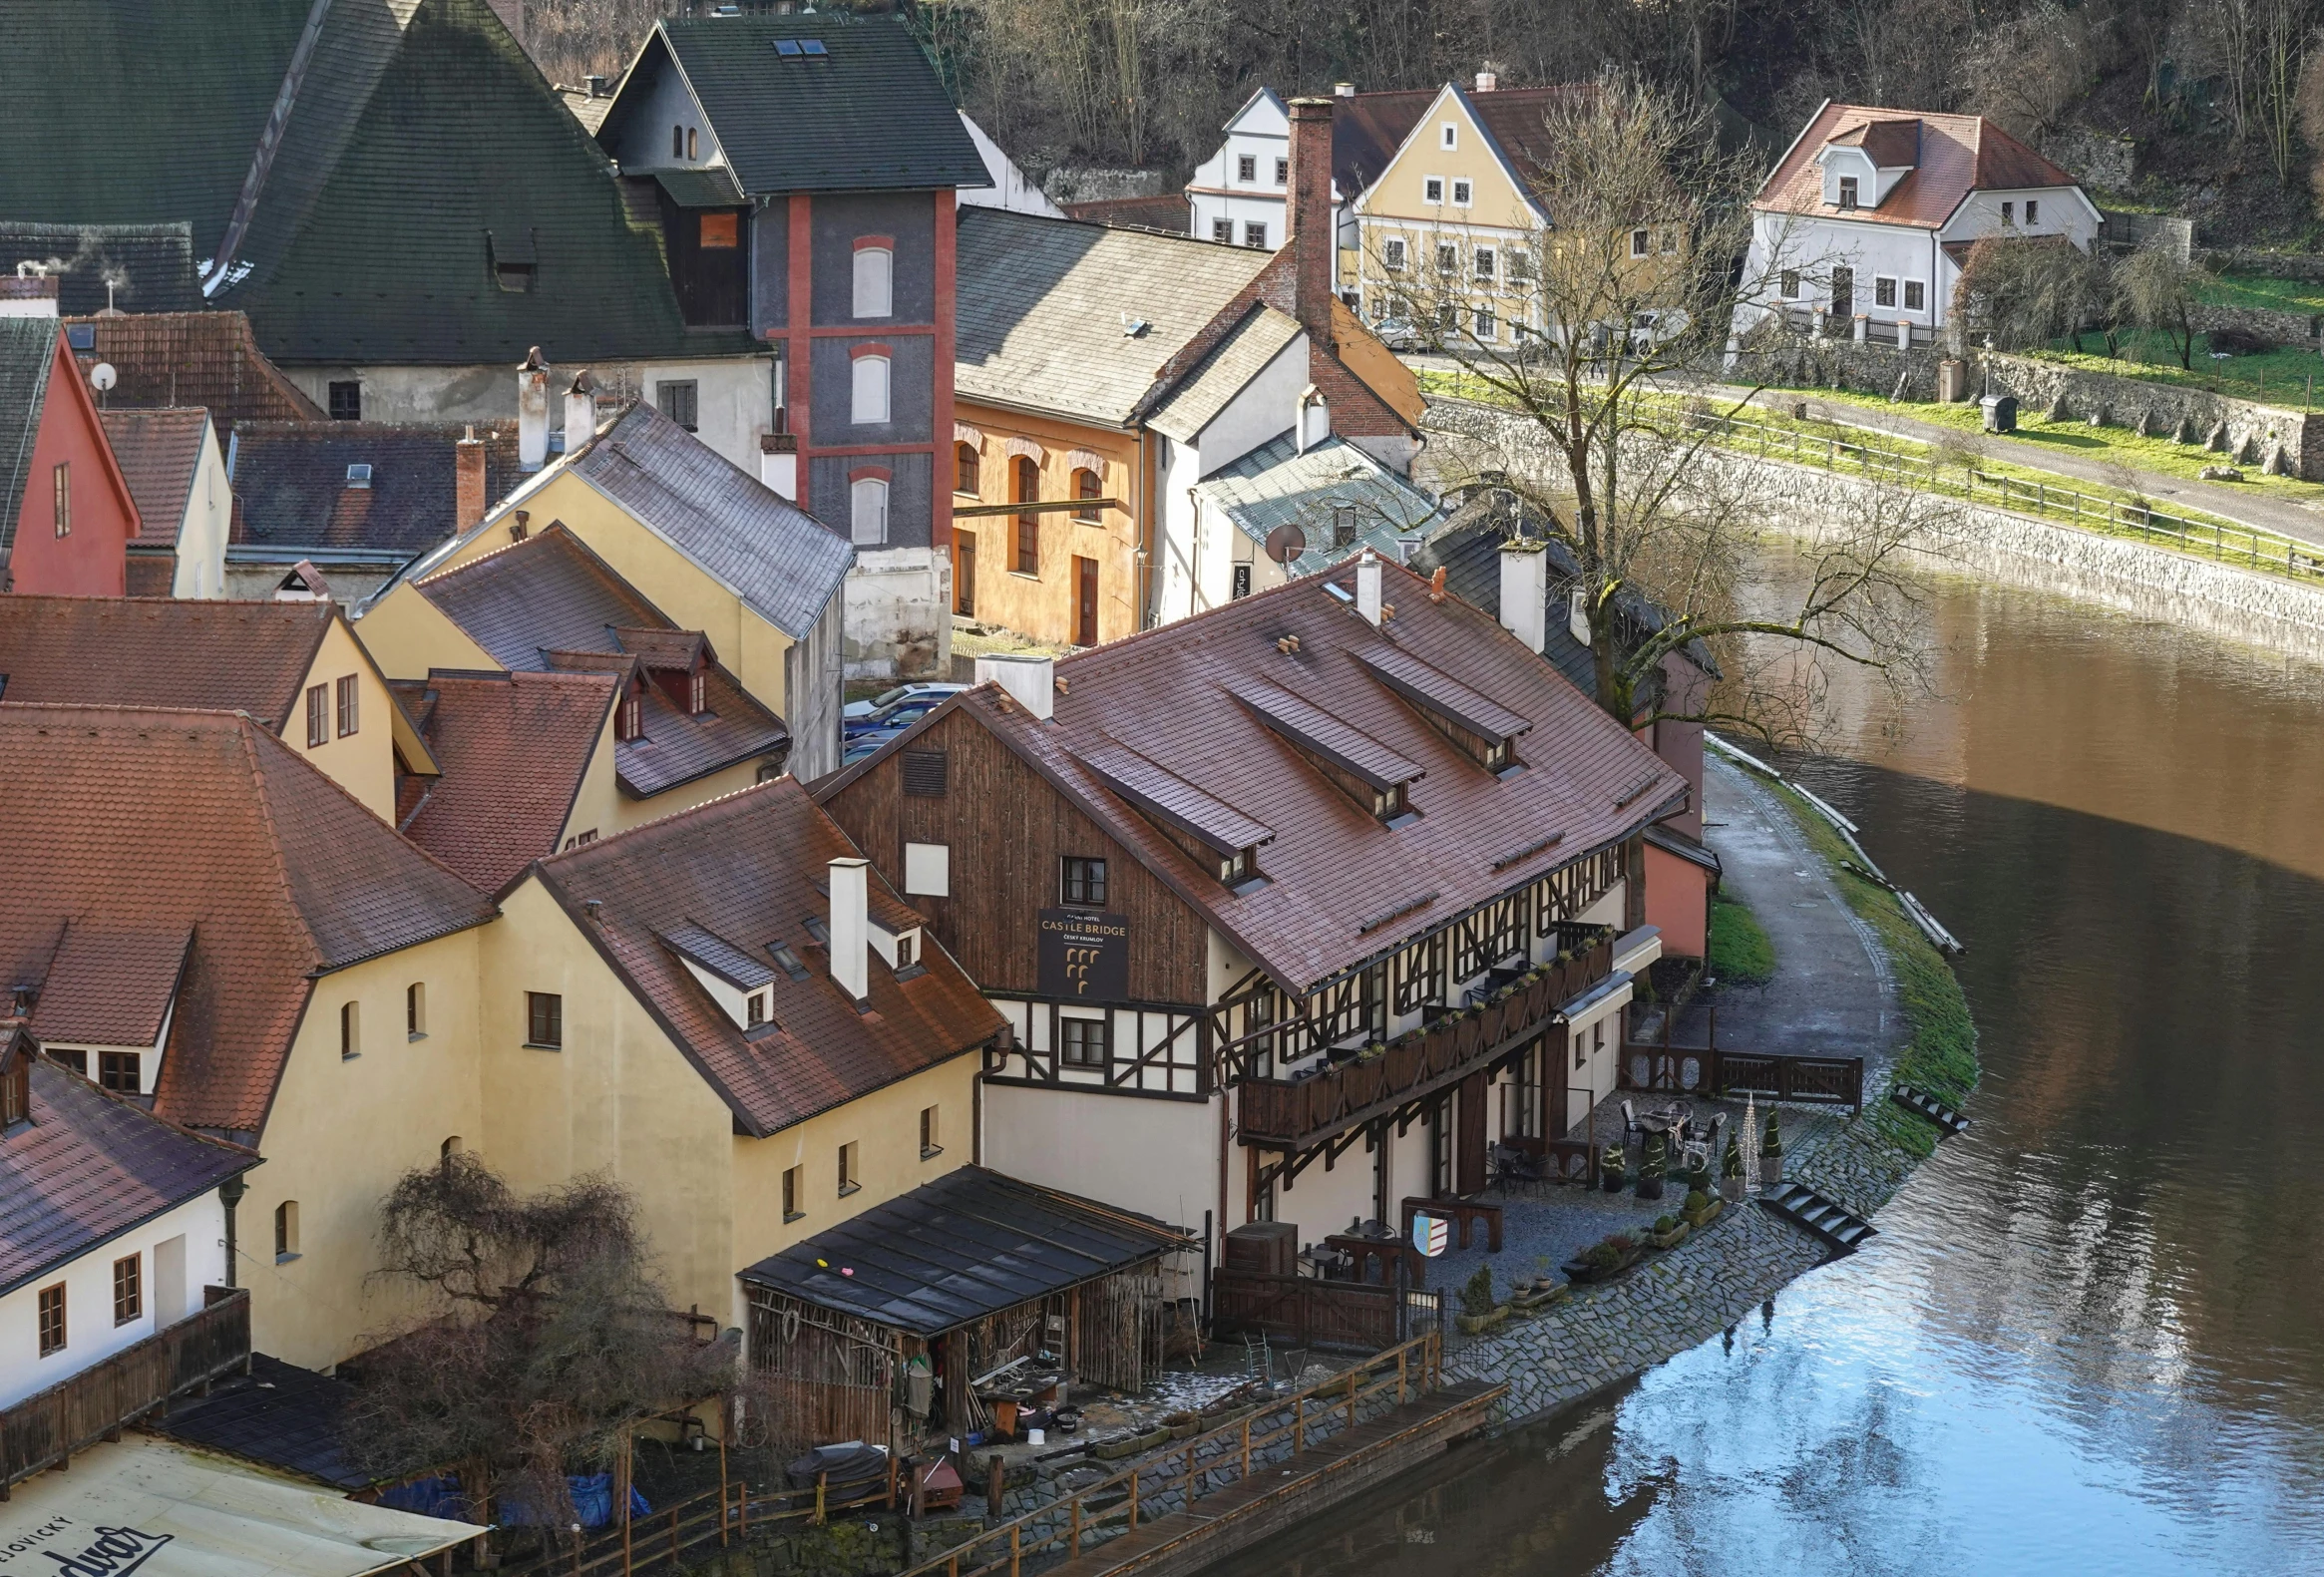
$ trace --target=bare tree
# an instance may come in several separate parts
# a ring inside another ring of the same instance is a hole
[[[1746,606],[1743,597],[1771,472],[1721,447],[1726,422],[1741,406],[1690,408],[1669,390],[1720,359],[1739,311],[1768,304],[1788,263],[1781,237],[1751,252],[1753,164],[1721,153],[1702,115],[1636,78],[1611,77],[1555,106],[1525,150],[1533,197],[1551,222],[1515,251],[1540,321],[1510,340],[1476,315],[1473,248],[1454,230],[1427,238],[1419,257],[1451,245],[1454,267],[1374,271],[1405,282],[1395,310],[1459,365],[1462,381],[1503,413],[1482,441],[1444,446],[1440,471],[1497,472],[1563,535],[1576,566],[1569,588],[1588,626],[1599,703],[1633,727],[1658,719],[1718,721],[1773,739],[1805,737],[1812,696],[1771,652],[1811,650],[1913,686],[1923,677],[1907,555],[1941,527],[1944,507],[1868,473],[1869,502],[1835,513],[1820,537],[1799,601],[1780,612]],[[1696,640],[1707,641],[1729,681],[1709,697],[1666,686],[1666,659]],[[1660,610],[1655,619],[1621,616],[1633,596]]]
[[[2279,183],[2291,186],[2297,133],[2301,123],[2300,91],[2308,42],[2312,8],[2308,0],[2261,0],[2257,32],[2261,97],[2258,121]]]
[[[2163,334],[2185,370],[2191,370],[2191,345],[2196,333],[2194,318],[2201,286],[2208,276],[2199,267],[2180,261],[2173,253],[2151,244],[2137,250],[2116,267],[2115,274],[2125,315],[2137,326]]]
[[[2038,141],[2061,129],[2072,108],[2086,97],[2099,76],[2106,41],[2094,26],[2088,8],[2069,9],[2046,0],[2009,20],[1986,30],[1960,58],[1970,108],[1988,116],[2020,136]]]
[[[1954,289],[1953,312],[2004,349],[2039,347],[2070,336],[2079,350],[2081,333],[2094,322],[2108,334],[2111,353],[2119,292],[2104,256],[2086,252],[2057,237],[2024,237],[2006,233],[1982,238],[1973,245]]]
[[[698,1347],[686,1322],[669,1314],[647,1259],[630,1196],[613,1181],[589,1177],[523,1198],[473,1155],[457,1154],[402,1178],[382,1205],[379,1278],[418,1286],[433,1296],[425,1319],[389,1336],[355,1367],[362,1380],[346,1431],[348,1448],[383,1475],[443,1464],[481,1464],[492,1481],[515,1483],[526,1506],[555,1520],[571,1511],[565,1476],[576,1467],[608,1464],[634,1419],[710,1393],[729,1379],[732,1356],[722,1347]]]

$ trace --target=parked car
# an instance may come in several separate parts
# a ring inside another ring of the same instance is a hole
[[[901,734],[902,729],[873,729],[847,736],[843,742],[842,767],[849,766],[874,753]]]
[[[959,683],[920,682],[895,687],[870,700],[850,702],[843,709],[843,729],[850,734],[865,728],[900,728],[914,722],[952,695],[969,687]]]

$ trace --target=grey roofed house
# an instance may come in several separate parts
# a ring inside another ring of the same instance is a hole
[[[1181,442],[1195,442],[1205,427],[1258,375],[1297,340],[1304,329],[1296,318],[1275,307],[1260,303],[1217,343],[1154,411],[1149,420],[1156,431]]]
[[[30,263],[60,280],[59,311],[67,316],[90,315],[109,308],[132,312],[171,312],[199,310],[204,304],[199,288],[191,225],[185,221],[146,224],[50,223],[0,219],[0,273],[12,273],[22,264]]]
[[[652,407],[638,403],[568,459],[571,470],[661,536],[760,614],[795,639],[805,636],[840,590],[855,557],[852,543],[729,462]]]
[[[742,190],[751,195],[818,191],[907,191],[985,186],[989,182],[982,159],[962,124],[932,60],[899,19],[841,14],[718,16],[662,20],[640,48],[596,131],[608,149],[622,138],[626,124],[653,109],[650,89],[665,62],[673,62]]]
[[[1443,519],[1440,504],[1362,451],[1335,436],[1299,452],[1288,432],[1206,477],[1192,490],[1200,501],[1219,510],[1249,539],[1263,545],[1277,528],[1291,524],[1302,529],[1308,547],[1286,570],[1292,576],[1315,574],[1362,547],[1400,563],[1408,562],[1427,533]]]
[[[1126,429],[1139,420],[1159,394],[1162,369],[1249,286],[1274,254],[1197,239],[971,206],[959,213],[956,395],[960,400],[1056,413]]]
[[[0,1028],[0,1069],[16,1056],[28,1059],[31,1122],[0,1134],[0,1295],[13,1291],[258,1164],[259,1157],[247,1149],[193,1134],[37,1054],[31,1036],[13,1023]]]
[[[311,422],[243,421],[230,436],[227,462],[239,508],[232,559],[290,563],[307,558],[322,567],[359,558],[393,568],[456,535],[457,443],[470,432],[485,444],[486,500],[498,499],[519,481],[516,423],[393,424],[326,420]]]

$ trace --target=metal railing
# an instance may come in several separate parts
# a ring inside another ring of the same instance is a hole
[[[1748,1094],[1770,1100],[1823,1105],[1846,1105],[1861,1110],[1864,1059],[1730,1051],[1717,1048],[1628,1043],[1619,1065],[1618,1088],[1648,1093],[1737,1098]]]
[[[2324,546],[2212,517],[2171,514],[2148,505],[2084,493],[2068,487],[1992,474],[1975,468],[1944,465],[1929,456],[1911,455],[1831,434],[1819,434],[1709,413],[1690,413],[1683,419],[1690,428],[1750,447],[1759,457],[1838,470],[1850,469],[1928,491],[2065,523],[2100,534],[2127,537],[2196,556],[2304,581],[2324,581]]]
[[[1020,1576],[1025,1562],[1061,1543],[1064,1560],[1078,1559],[1087,1540],[1136,1530],[1141,1520],[1191,1508],[1202,1493],[1250,1478],[1255,1457],[1287,1442],[1296,1454],[1312,1441],[1354,1428],[1365,1400],[1397,1406],[1442,1384],[1442,1337],[1430,1333],[1374,1355],[1332,1379],[1265,1402],[1236,1420],[1170,1446],[1166,1453],[1137,1462],[1072,1494],[989,1528],[900,1575],[922,1577],[941,1571],[948,1577]],[[1374,1372],[1384,1377],[1366,1384]]]
[[[196,1389],[229,1373],[246,1370],[250,1359],[249,1291],[211,1287],[205,1308],[109,1356],[0,1412],[0,1501],[8,1498],[8,1487],[119,1433],[120,1428],[187,1391]]]

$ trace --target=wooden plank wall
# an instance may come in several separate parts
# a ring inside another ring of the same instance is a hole
[[[942,798],[903,795],[901,751],[891,755],[831,799],[824,807],[898,890],[904,892],[903,846],[909,841],[950,845],[950,898],[905,895],[972,981],[987,990],[1033,993],[1038,989],[1036,913],[1060,900],[1060,861],[1066,855],[1104,857],[1108,863],[1108,912],[1126,915],[1131,927],[1129,992],[1134,1001],[1192,1003],[1207,1001],[1208,925],[1198,914],[966,710],[958,706],[912,741],[918,749],[943,749],[948,755],[948,793]]]

